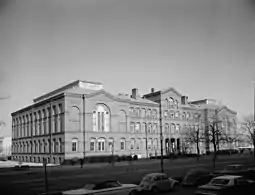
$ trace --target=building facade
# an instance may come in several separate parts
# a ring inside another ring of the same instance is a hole
[[[200,125],[199,121],[207,120],[209,113],[214,110],[205,102],[188,102],[188,98],[178,93],[175,89],[171,88],[156,92],[152,88],[150,93],[140,97],[137,89],[132,89],[132,95],[124,94],[113,95],[104,90],[102,83],[82,81],[78,80],[56,90],[35,99],[33,105],[24,108],[12,113],[12,156],[13,160],[32,162],[42,162],[43,158],[47,158],[48,162],[57,164],[69,159],[80,158],[91,156],[118,155],[137,155],[140,157],[159,156],[161,151],[161,129],[162,131],[163,149],[164,155],[170,152],[177,153],[183,153],[185,146],[184,131],[193,130]],[[221,107],[220,113],[225,116],[235,118],[237,114],[226,107]],[[210,150],[210,144],[201,145],[202,151]],[[191,146],[190,152],[194,152]]]

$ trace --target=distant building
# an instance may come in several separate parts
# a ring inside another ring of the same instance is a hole
[[[12,152],[12,159],[17,160],[31,162],[42,162],[44,156],[50,163],[59,163],[68,159],[108,155],[114,154],[119,156],[126,155],[138,155],[144,157],[160,155],[160,128],[162,125],[163,145],[164,154],[173,153],[183,153],[186,144],[183,136],[183,132],[189,130],[194,131],[199,124],[199,120],[202,120],[201,124],[217,110],[220,116],[226,121],[235,120],[236,112],[232,111],[225,106],[217,106],[209,104],[207,100],[189,102],[187,96],[182,95],[172,88],[160,91],[156,91],[152,88],[150,93],[143,96],[139,96],[138,89],[132,89],[132,95],[124,94],[113,95],[104,90],[102,83],[83,81],[78,80],[38,98],[34,99],[34,104],[12,113],[12,139],[13,143]],[[201,151],[205,152],[210,150],[210,144],[201,145]],[[225,126],[226,131],[230,132],[229,126]],[[190,147],[190,152],[195,152],[194,148]]]
[[[12,138],[10,137],[0,137],[0,156],[11,156],[12,142]]]

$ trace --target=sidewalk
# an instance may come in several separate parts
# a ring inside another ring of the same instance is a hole
[[[90,168],[99,169],[106,168],[114,166],[117,167],[123,167],[132,165],[133,166],[138,166],[147,165],[149,164],[154,165],[160,163],[160,159],[141,159],[143,160],[133,161],[127,161],[115,162],[113,166],[112,163],[91,163],[85,164],[83,165],[83,169],[92,169]],[[191,163],[201,163],[211,161],[213,156],[201,156],[199,162],[197,162],[197,161],[196,157],[183,158],[171,159],[164,159],[164,163],[179,164],[177,165]],[[244,155],[234,154],[230,156],[218,156],[217,162],[223,161],[228,159],[228,160],[240,158],[248,158],[251,156],[249,155]],[[64,165],[52,167],[49,169],[56,170],[81,169],[79,164],[76,165]]]

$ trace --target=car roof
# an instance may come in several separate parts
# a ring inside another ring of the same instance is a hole
[[[147,176],[153,177],[156,176],[161,176],[159,175],[163,176],[161,175],[167,175],[163,173],[151,173],[146,175]]]
[[[241,164],[232,164],[230,165],[226,165],[229,166],[245,166]]]
[[[232,175],[222,175],[224,176],[220,176],[213,178],[216,179],[231,179],[242,178],[242,176]]]

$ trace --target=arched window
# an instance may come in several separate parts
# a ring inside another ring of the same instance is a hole
[[[52,110],[52,127],[51,132],[54,133],[56,132],[56,107],[57,106],[53,105]],[[71,113],[72,115],[72,112]]]
[[[72,106],[70,110],[69,122],[71,123],[71,128],[73,131],[77,131],[80,132],[81,130],[80,126],[81,116],[79,107],[76,106]]]
[[[59,104],[58,107],[58,116],[57,120],[58,122],[57,126],[58,128],[58,132],[62,132],[63,130],[63,126],[62,128],[63,124],[62,125],[63,121],[63,108],[62,104]]]
[[[59,151],[61,154],[64,150],[64,145],[61,138],[59,138]]]
[[[38,148],[37,143],[38,142],[34,141],[34,153],[37,153],[38,152]]]
[[[110,111],[105,105],[99,104],[97,106],[95,111],[93,111],[93,117],[92,115],[93,121],[93,130],[99,132],[99,131],[104,132],[109,132],[110,128]]]
[[[105,151],[105,139],[103,138],[99,138],[97,142],[98,146],[98,151]]]
[[[41,141],[43,142],[43,153],[47,153],[47,144],[45,140]]]
[[[42,117],[40,109],[38,112],[38,135],[42,135],[42,123],[41,125],[42,121]]]
[[[135,110],[135,115],[136,117],[140,117],[141,116],[140,109],[138,106]]]
[[[129,114],[130,116],[134,116],[134,108],[132,106],[129,110]]]
[[[78,139],[77,138],[73,138],[72,141],[72,152],[77,152],[78,150]]]
[[[119,114],[119,131],[122,132],[126,132],[127,130],[127,119],[126,112],[122,110],[121,110]]]
[[[135,140],[136,139],[132,138],[130,140],[130,149],[133,150],[135,146]]]
[[[125,150],[126,146],[126,142],[125,138],[122,138],[120,141],[120,150],[123,150],[121,151]]]
[[[46,134],[47,132],[46,131],[46,127],[47,125],[46,124],[47,118],[45,109],[43,109],[42,112],[42,134]]]
[[[95,140],[95,138],[90,138],[90,151],[95,151],[96,138]]]
[[[174,100],[171,96],[169,99],[169,107],[173,107],[174,105]]]

